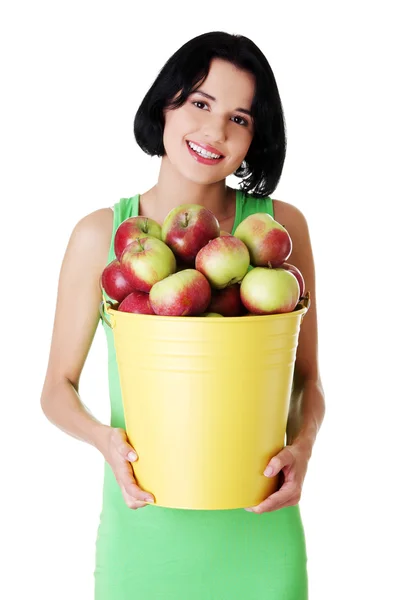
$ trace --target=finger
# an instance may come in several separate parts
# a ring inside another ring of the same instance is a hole
[[[147,505],[149,503],[147,502],[138,500],[134,497],[130,496],[125,490],[122,486],[122,491],[124,500],[128,508],[135,509],[141,508]]]
[[[126,460],[129,462],[134,462],[136,461],[138,457],[137,453],[133,447],[129,444],[126,442],[122,442],[118,447],[118,451],[121,456]]]
[[[128,497],[135,502],[140,503],[144,505],[148,503],[154,503],[154,497],[150,493],[143,490],[138,486],[131,482],[125,483],[127,484],[122,483],[122,486],[125,490]]]
[[[270,512],[282,508],[286,506],[291,506],[299,503],[300,497],[297,487],[292,484],[288,483],[283,485],[281,489],[276,492],[272,494],[265,500],[257,506],[253,507],[252,511],[257,513]]]
[[[150,493],[143,490],[138,486],[135,478],[133,472],[132,467],[127,463],[125,463],[123,468],[124,474],[123,484],[128,494],[133,497],[138,501],[154,503],[154,497]]]
[[[137,453],[133,447],[128,443],[127,435],[125,431],[121,428],[115,428],[116,437],[116,441],[115,445],[118,452],[124,459],[130,462],[136,461],[138,457]]]
[[[137,485],[136,480],[133,473],[132,468],[129,464],[125,462],[123,466],[122,465],[120,470],[121,484],[125,489],[128,495],[135,499],[139,501],[146,502],[154,503],[154,497],[150,493],[143,490]]]
[[[285,466],[291,465],[294,461],[294,457],[292,453],[288,448],[285,448],[270,460],[263,474],[268,477],[272,477],[276,475]]]

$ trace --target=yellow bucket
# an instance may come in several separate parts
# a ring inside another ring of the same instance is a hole
[[[127,435],[139,458],[133,465],[136,478],[141,488],[154,494],[157,506],[191,509],[225,509],[244,508],[258,504],[277,489],[278,477],[266,478],[263,472],[270,458],[284,447],[296,352],[301,322],[309,307],[310,297],[309,292],[292,313],[259,316],[202,318],[198,317],[168,317],[127,313],[112,309],[105,300],[100,307],[103,317],[113,330]]]

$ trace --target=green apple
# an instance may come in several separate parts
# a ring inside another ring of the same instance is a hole
[[[222,289],[228,286],[241,281],[247,272],[250,262],[250,257],[249,252],[245,244],[240,240],[233,236],[221,236],[208,242],[198,253],[196,257],[195,264],[196,269],[205,275],[213,288],[218,289]]]
[[[121,256],[121,267],[127,279],[133,285],[134,289],[145,292],[149,292],[154,284],[176,271],[176,262],[175,257],[171,249],[163,242],[157,238],[149,237],[145,237],[134,241],[126,247]]]
[[[297,279],[293,273],[285,269],[277,268],[276,269],[265,267],[256,267],[248,272],[241,283],[240,290],[241,301],[246,308],[251,314],[262,315],[292,312],[297,305],[300,297],[300,287]]]

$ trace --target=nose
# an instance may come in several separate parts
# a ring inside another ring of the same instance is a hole
[[[210,142],[224,142],[226,139],[226,122],[222,116],[214,115],[208,115],[208,119],[206,121],[203,125],[203,132]]]

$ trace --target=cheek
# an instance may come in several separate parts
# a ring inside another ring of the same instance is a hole
[[[193,119],[183,107],[166,113],[165,120],[164,135],[167,137],[171,136],[176,138],[176,141],[181,142],[183,137],[192,131],[196,124]]]

